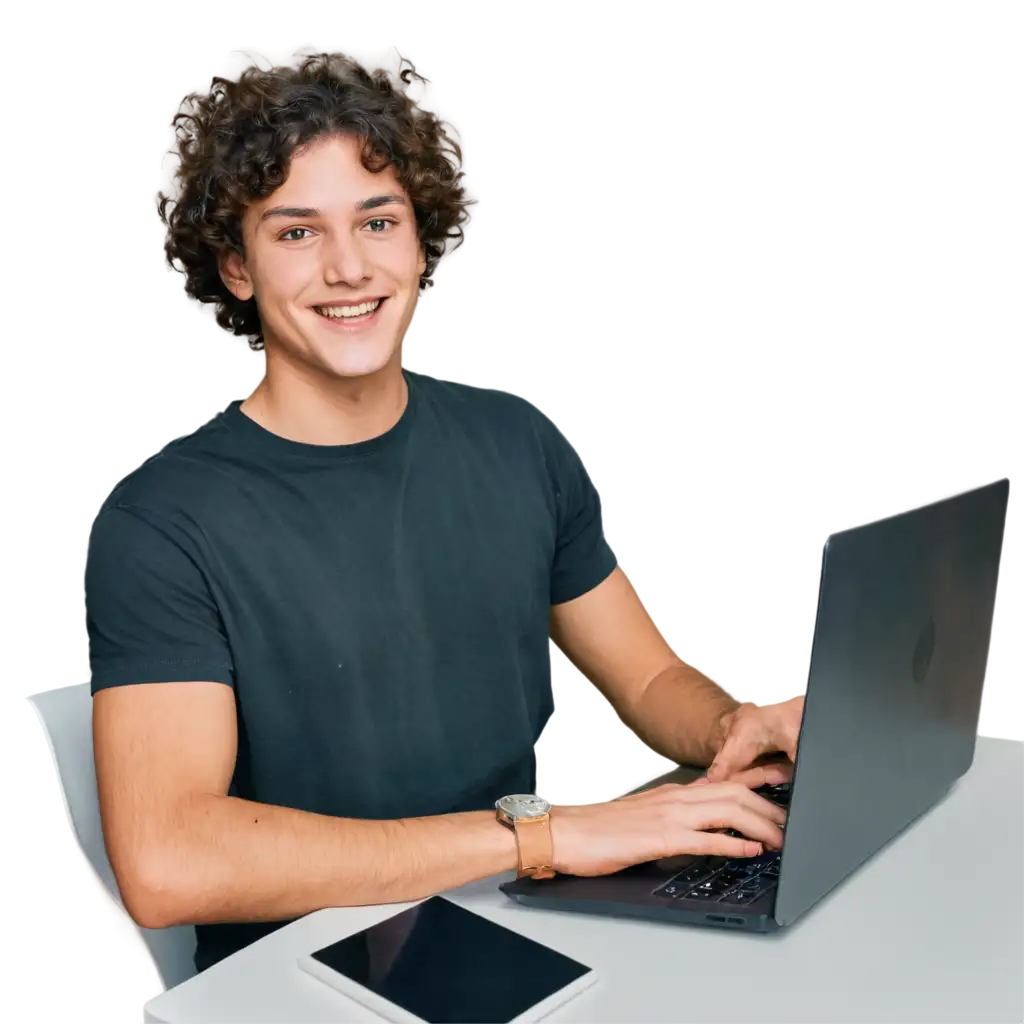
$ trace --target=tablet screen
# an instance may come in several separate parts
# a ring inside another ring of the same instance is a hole
[[[371,927],[344,938],[311,954],[314,959],[424,1020],[432,1022],[508,1022],[592,969],[546,946],[495,923],[440,896],[434,896]]]

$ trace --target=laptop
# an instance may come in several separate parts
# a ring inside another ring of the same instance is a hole
[[[948,499],[830,536],[824,546],[815,629],[794,775],[790,783],[756,790],[788,811],[783,848],[752,859],[681,855],[594,877],[559,875],[547,880],[519,879],[499,885],[507,896],[527,906],[766,932],[791,924],[940,799],[972,765],[990,637],[1009,488],[1007,478]],[[636,792],[674,779],[675,771]]]

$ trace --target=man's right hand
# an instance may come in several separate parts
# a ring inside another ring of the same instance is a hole
[[[671,783],[604,803],[585,805],[554,805],[550,817],[555,872],[580,876],[598,876],[612,873],[633,865],[684,854],[754,857],[769,849],[781,849],[786,812],[752,790],[789,781],[793,768],[768,764],[739,773],[727,782],[709,782],[705,777],[686,785]],[[727,835],[714,829],[734,829],[749,839]]]

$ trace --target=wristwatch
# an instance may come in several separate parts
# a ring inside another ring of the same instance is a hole
[[[550,826],[550,803],[534,794],[515,794],[504,796],[495,802],[497,820],[516,833],[519,861],[517,878],[528,876],[538,879],[546,879],[556,876],[553,866],[553,843]]]

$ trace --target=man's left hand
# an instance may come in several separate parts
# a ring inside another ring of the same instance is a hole
[[[718,730],[722,740],[718,752],[707,772],[707,780],[715,782],[726,781],[739,772],[749,768],[760,757],[781,752],[787,756],[790,772],[796,759],[797,745],[804,704],[804,696],[799,696],[781,703],[763,706],[747,703],[721,717]]]

